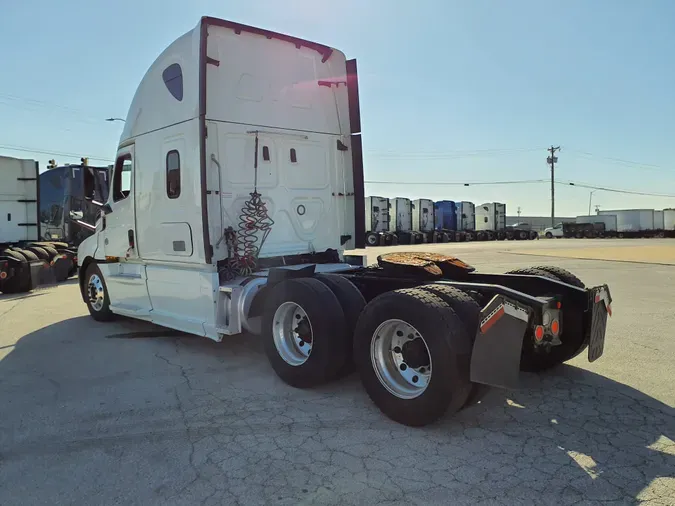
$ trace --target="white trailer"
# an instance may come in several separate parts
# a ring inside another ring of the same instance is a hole
[[[658,236],[663,237],[665,228],[665,214],[664,210],[654,210],[654,229]]]
[[[409,198],[397,197],[390,200],[390,214],[394,223],[392,232],[395,232],[399,244],[421,243],[422,239],[421,234],[413,233],[412,214],[412,202]]]
[[[664,232],[667,237],[671,237],[675,236],[675,209],[663,209],[664,217]]]
[[[631,209],[627,210],[600,210],[597,215],[616,215],[616,221],[617,237],[643,237],[653,235],[655,230],[654,209]]]
[[[387,244],[387,239],[394,236],[388,233],[390,225],[390,206],[389,199],[375,196],[365,197],[365,217],[366,245],[371,246],[376,246],[382,244]]]
[[[39,170],[37,161],[30,159],[22,159],[0,156],[0,246],[25,241],[39,241],[40,225],[38,215],[38,176]]]
[[[506,205],[498,202],[485,203],[475,207],[475,229],[479,240],[487,240],[504,239],[506,236]]]
[[[365,267],[343,251],[365,245],[364,187],[356,63],[331,47],[241,24],[205,17],[198,26],[172,43],[151,66],[141,82],[129,110],[119,145],[108,200],[103,204],[94,235],[84,240],[78,249],[81,294],[93,319],[105,322],[120,314],[217,340],[247,331],[259,335],[271,367],[282,380],[293,387],[311,387],[345,376],[355,364],[369,397],[389,418],[411,426],[424,425],[477,400],[484,391],[479,385],[518,386],[519,371],[547,370],[587,349],[591,362],[602,354],[611,296],[606,285],[588,288],[567,270],[543,267],[504,274],[479,273],[457,258],[421,252],[380,255],[376,266]]]
[[[47,210],[41,213],[40,182],[45,174],[40,175],[38,162],[31,159],[22,159],[0,156],[0,293],[19,293],[29,291],[38,286],[65,280],[74,270],[75,265],[73,252],[67,249],[67,244],[40,241],[42,227],[48,221]],[[55,214],[63,213],[63,201],[54,206]],[[65,191],[61,189],[59,195],[65,195]]]
[[[476,239],[475,209],[475,205],[471,202],[465,201],[456,202],[457,226],[457,230],[460,236],[459,240],[471,241]]]
[[[423,239],[423,242],[434,242],[434,202],[429,199],[417,199],[412,201],[412,231],[422,235]]]

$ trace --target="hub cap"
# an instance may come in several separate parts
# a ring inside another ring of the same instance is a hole
[[[287,363],[292,366],[299,366],[305,363],[311,354],[313,343],[313,336],[311,323],[304,309],[299,305],[293,302],[285,302],[279,306],[275,312],[273,322],[273,335],[274,343],[281,358]]]
[[[89,279],[88,286],[88,291],[89,303],[93,310],[98,311],[102,309],[104,304],[105,294],[103,284],[101,279],[97,274],[93,274]]]
[[[395,396],[402,399],[412,399],[421,395],[426,389],[430,381],[432,372],[432,364],[428,347],[421,334],[411,325],[401,320],[391,319],[380,324],[372,336],[370,352],[372,365],[379,380],[386,389]]]

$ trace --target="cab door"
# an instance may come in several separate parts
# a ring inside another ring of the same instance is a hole
[[[106,282],[112,308],[117,312],[138,316],[147,314],[152,310],[148,293],[145,266],[140,257],[137,245],[135,208],[135,188],[136,172],[134,152],[134,144],[119,149],[112,177],[112,188],[108,200],[108,207],[105,211],[105,228],[103,232],[103,248],[107,263],[100,265]]]

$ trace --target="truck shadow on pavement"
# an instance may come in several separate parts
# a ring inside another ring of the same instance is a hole
[[[57,503],[61,500],[84,503],[94,493],[132,503],[219,504],[247,500],[279,504],[478,504],[630,504],[640,500],[669,505],[675,495],[675,415],[671,407],[628,386],[567,364],[542,375],[528,375],[522,391],[494,390],[481,402],[426,428],[411,429],[387,420],[368,399],[356,376],[311,390],[296,390],[282,383],[269,367],[258,340],[246,335],[217,343],[125,319],[103,325],[83,316],[59,322],[22,337],[0,362],[0,404],[6,407],[0,420],[0,504]],[[47,474],[52,478],[38,487],[31,487]],[[144,468],[142,481],[133,470]]]

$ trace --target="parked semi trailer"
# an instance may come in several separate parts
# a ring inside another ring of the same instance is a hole
[[[458,233],[456,239],[458,241],[472,241],[476,239],[475,214],[475,205],[471,202],[465,201],[456,202],[457,228]]]
[[[502,240],[506,238],[506,233],[507,229],[506,222],[506,205],[501,203],[494,202],[490,203],[485,203],[475,207],[475,227],[478,240]]]
[[[654,209],[633,209],[631,210],[603,210],[598,212],[599,215],[615,215],[617,222],[617,237],[624,238],[650,237],[659,234],[655,227]]]
[[[675,209],[663,209],[664,223],[664,233],[666,237],[675,237]]]
[[[434,234],[434,204],[432,200],[428,199],[417,199],[412,201],[412,230],[416,235],[417,239],[421,238],[424,243],[440,242],[441,236]]]
[[[17,293],[29,291],[37,286],[62,281],[75,272],[77,268],[75,243],[63,242],[63,237],[47,239],[48,227],[56,220],[63,220],[64,207],[62,197],[69,194],[67,188],[59,177],[61,185],[52,196],[50,183],[52,174],[49,170],[39,174],[39,165],[35,160],[0,157],[0,292],[9,293]],[[51,196],[59,200],[52,203]]]
[[[456,241],[457,225],[457,218],[456,205],[454,201],[446,200],[441,201],[436,201],[434,204],[434,220],[436,236],[440,238],[439,242]]]
[[[397,244],[418,244],[424,242],[422,233],[413,230],[413,205],[410,199],[401,197],[397,197],[390,200],[390,212],[394,225],[393,230],[397,238]]]
[[[654,235],[657,237],[665,237],[665,210],[654,210]]]
[[[411,426],[427,425],[447,412],[454,412],[481,397],[485,385],[517,387],[520,370],[542,372],[587,350],[590,362],[602,356],[611,296],[606,284],[588,288],[571,273],[555,267],[524,268],[505,274],[479,273],[457,258],[427,253],[398,253],[378,256],[377,266],[364,267],[364,256],[345,256],[345,249],[365,247],[363,168],[356,62],[334,48],[286,35],[205,16],[195,29],[177,39],[157,58],[143,78],[130,107],[119,144],[110,195],[101,210],[95,234],[82,242],[78,254],[82,297],[93,319],[105,322],[120,314],[217,340],[248,331],[259,335],[271,367],[282,380],[296,388],[313,387],[349,374],[353,363],[370,398],[389,418]],[[251,88],[259,92],[254,102],[243,99]],[[299,93],[285,93],[300,84]],[[344,205],[334,206],[338,193]]]
[[[365,212],[366,246],[390,245],[398,242],[395,235],[390,232],[390,204],[388,198],[372,196],[365,198]]]

